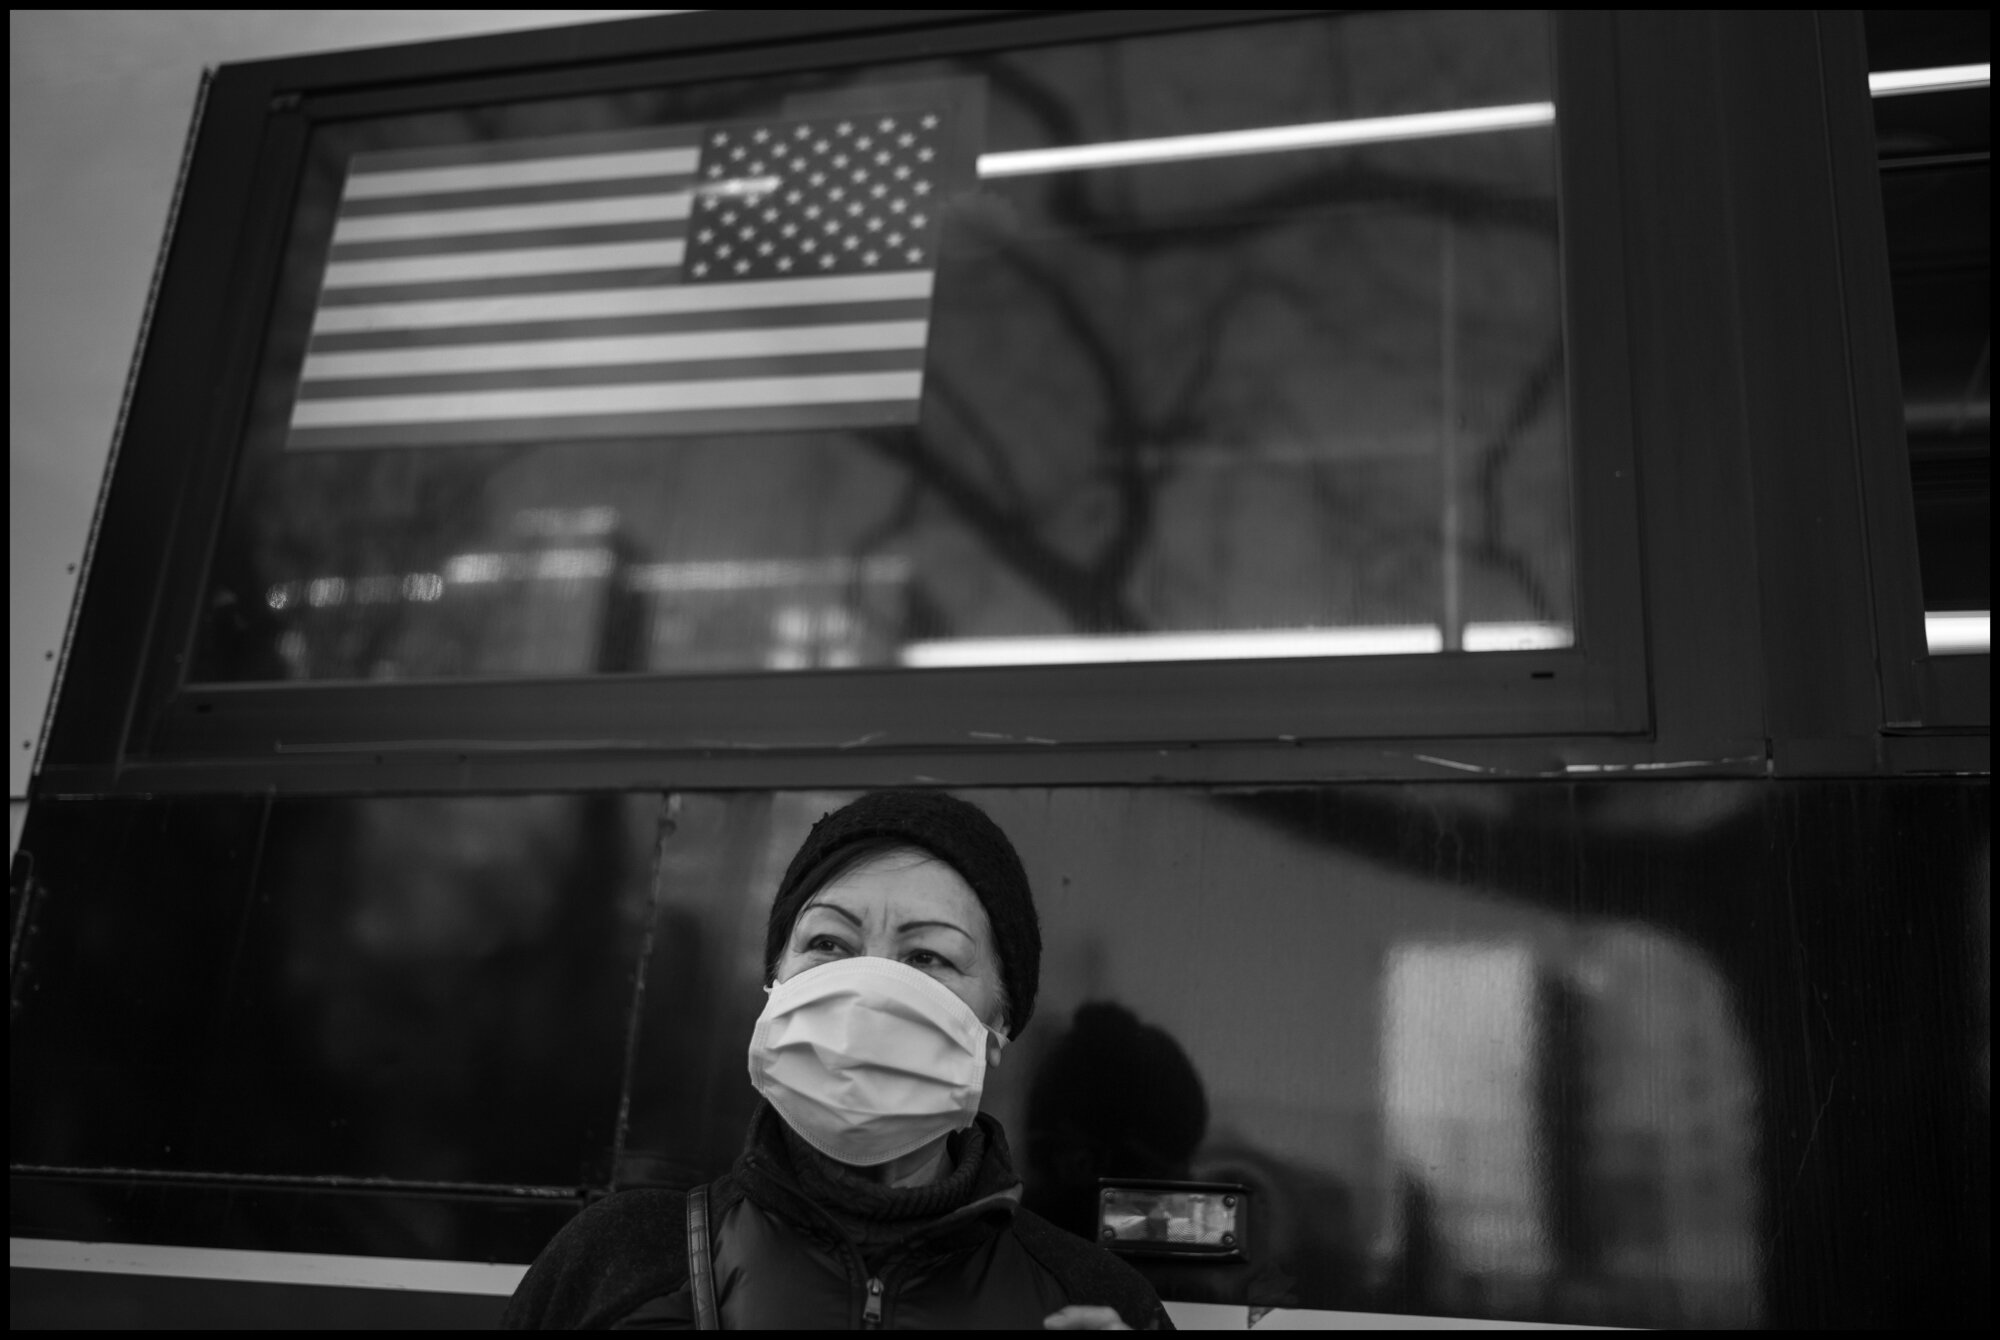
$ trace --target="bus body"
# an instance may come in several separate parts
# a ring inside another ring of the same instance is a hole
[[[1920,408],[1892,229],[1913,172],[1948,197],[1985,155],[1893,168],[1854,14],[1293,15],[1172,13],[674,16],[221,68],[207,90],[12,881],[12,1321],[17,1325],[492,1325],[527,1264],[579,1209],[632,1186],[695,1187],[729,1169],[756,1099],[742,1072],[776,880],[814,821],[871,788],[947,788],[991,813],[1023,854],[1047,942],[1037,1012],[988,1085],[1032,1209],[1095,1237],[1104,1182],[1214,1184],[1242,1197],[1243,1244],[1231,1257],[1133,1255],[1183,1327],[1440,1320],[1649,1326],[1974,1325],[1990,1314],[1988,653],[1946,644],[1986,603],[1982,491],[1975,575],[1944,557],[1984,465],[1986,418]]]

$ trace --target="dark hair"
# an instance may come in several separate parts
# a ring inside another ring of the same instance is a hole
[[[796,885],[782,894],[771,913],[771,925],[784,927],[781,935],[772,938],[767,946],[769,956],[764,967],[764,985],[775,983],[778,964],[784,955],[792,927],[817,894],[853,870],[874,859],[895,852],[908,852],[927,861],[937,861],[950,866],[942,857],[907,838],[888,834],[857,839],[833,850],[799,879]],[[999,984],[1003,1028],[1011,1028],[1013,1008],[1003,973]]]

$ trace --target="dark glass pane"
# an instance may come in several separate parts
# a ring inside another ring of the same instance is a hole
[[[1553,118],[1546,18],[1539,14],[1381,14],[1308,18],[756,80],[717,82],[328,125],[316,131],[196,661],[196,680],[424,678],[1366,653],[1568,645],[1573,619]]]
[[[259,803],[37,801],[27,841],[66,860],[43,864],[37,938],[23,955],[25,992],[11,1041],[14,1084],[13,1159],[32,1165],[579,1187],[607,1176],[631,987],[650,911],[650,853],[659,801],[651,796],[305,800]]]

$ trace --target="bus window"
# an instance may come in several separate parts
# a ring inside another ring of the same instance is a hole
[[[1990,151],[1987,11],[1872,11],[1866,13],[1869,63],[1879,154],[1928,638],[1932,654],[1988,652],[1990,607]]]
[[[876,65],[317,121],[308,149],[190,680],[235,683],[1239,659],[1564,648],[1577,642],[1549,24],[1545,15],[1392,13],[1290,19]]]

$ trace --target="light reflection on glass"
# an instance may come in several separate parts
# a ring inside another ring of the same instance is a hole
[[[1421,1216],[1435,1276],[1424,1285],[1441,1299],[1517,1300],[1502,1309],[1549,1319],[1609,1323],[1642,1315],[1655,1325],[1753,1325],[1759,1311],[1755,1196],[1756,1112],[1747,1054],[1720,979],[1700,955],[1635,926],[1582,929],[1569,956],[1504,941],[1401,944],[1390,951],[1383,980],[1383,1100],[1387,1151],[1400,1173],[1377,1252],[1411,1239],[1410,1216]]]

